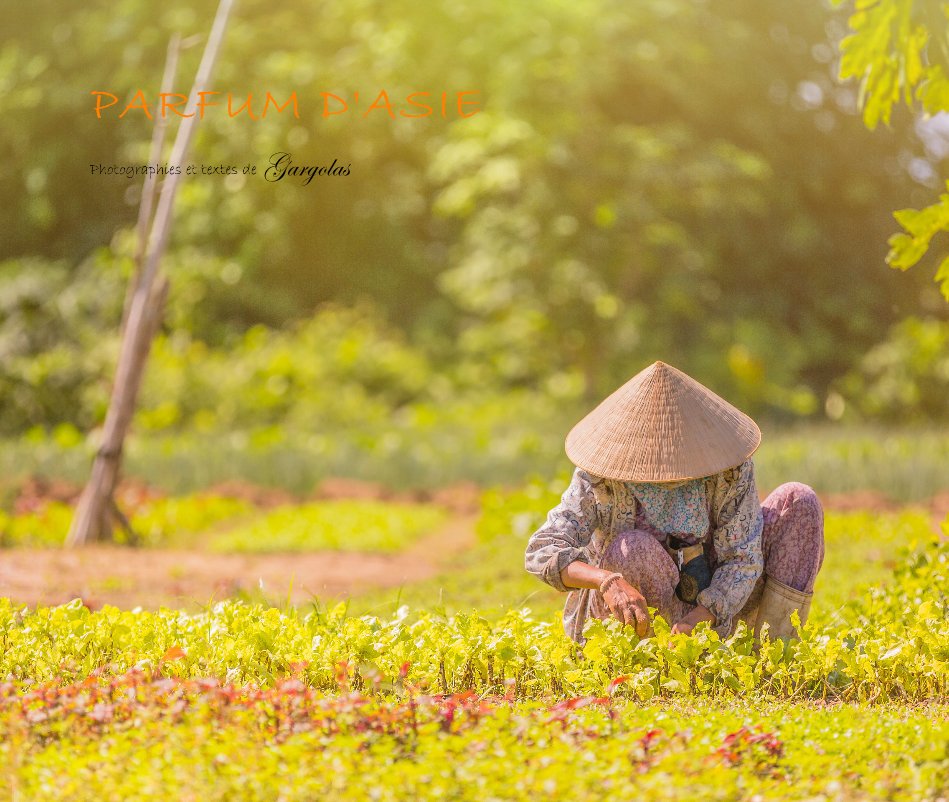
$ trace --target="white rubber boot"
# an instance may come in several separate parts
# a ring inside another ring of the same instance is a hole
[[[769,637],[773,640],[779,638],[797,638],[797,634],[789,618],[793,611],[798,609],[801,625],[806,622],[813,594],[799,591],[777,580],[770,576],[766,576],[764,588],[758,609],[754,627],[755,641],[760,640],[760,629],[765,622],[769,624]]]

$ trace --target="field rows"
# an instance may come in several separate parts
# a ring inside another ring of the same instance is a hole
[[[701,799],[946,800],[949,791],[949,541],[933,531],[924,512],[826,514],[827,554],[811,616],[797,641],[764,641],[759,650],[744,627],[725,642],[701,624],[691,636],[671,636],[667,622],[654,621],[655,636],[642,640],[615,621],[589,623],[583,648],[566,638],[558,618],[563,597],[525,574],[519,564],[526,535],[557,497],[554,484],[535,483],[520,491],[485,495],[477,543],[445,575],[334,605],[321,598],[299,607],[258,594],[209,604],[204,610],[91,608],[78,599],[64,605],[31,607],[0,598],[0,800],[68,799],[333,800],[600,798]],[[219,499],[192,497],[142,505],[138,516],[185,544],[275,520],[285,512],[230,506]],[[381,505],[382,527],[416,526],[424,536],[427,519],[406,507]],[[7,532],[27,519],[38,533],[44,509],[7,518]],[[407,514],[386,524],[386,508]],[[327,510],[310,504],[311,523]]]
[[[573,698],[554,703],[478,696],[470,692],[448,696],[424,695],[397,677],[398,698],[388,702],[349,690],[342,675],[338,694],[323,697],[293,678],[268,689],[222,685],[212,681],[145,680],[133,671],[102,686],[94,681],[16,696],[0,689],[0,724],[7,735],[0,744],[0,759],[7,770],[7,799],[164,799],[331,800],[595,798],[734,799],[937,799],[949,785],[949,705],[932,703],[905,709],[750,700],[741,703],[703,699],[643,706],[606,696]]]

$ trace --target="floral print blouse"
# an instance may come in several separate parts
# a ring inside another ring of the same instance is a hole
[[[547,520],[530,538],[525,553],[525,569],[559,591],[568,593],[563,616],[564,629],[571,638],[582,643],[582,631],[587,615],[590,595],[597,590],[565,588],[559,572],[576,559],[597,566],[599,558],[615,533],[642,527],[644,516],[656,538],[663,539],[672,534],[691,544],[704,542],[711,536],[716,563],[710,586],[702,591],[696,600],[716,616],[715,630],[724,638],[732,632],[735,615],[742,609],[763,569],[761,542],[763,518],[755,482],[753,462],[750,458],[740,465],[708,477],[670,485],[616,481],[597,477],[577,468],[560,504],[549,512]]]

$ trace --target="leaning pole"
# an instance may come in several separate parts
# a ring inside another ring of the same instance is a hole
[[[114,496],[120,473],[124,443],[132,419],[145,366],[160,319],[168,287],[168,278],[161,273],[161,261],[170,237],[175,199],[181,176],[176,173],[165,177],[155,203],[157,177],[146,178],[138,219],[139,246],[137,252],[136,267],[124,313],[121,348],[102,436],[102,443],[96,454],[89,479],[80,497],[66,540],[66,546],[79,546],[90,542],[111,540],[116,522],[131,532],[129,524],[119,509]],[[199,97],[198,92],[207,91],[223,38],[234,0],[221,0],[198,68],[189,99]],[[181,165],[189,152],[198,114],[180,120],[169,163]],[[176,36],[171,43],[162,83],[164,87],[173,81],[179,46]],[[152,141],[152,153],[159,161],[164,137],[164,123],[159,118]]]

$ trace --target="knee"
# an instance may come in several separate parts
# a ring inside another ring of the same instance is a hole
[[[647,566],[661,571],[666,564],[674,571],[675,567],[665,549],[654,536],[641,530],[632,530],[616,534],[604,551],[600,565],[604,569],[621,573],[630,581],[636,580],[642,569]]]
[[[773,538],[776,542],[788,540],[795,542],[795,547],[805,553],[814,555],[818,568],[822,562],[824,551],[824,517],[822,505],[815,491],[807,485],[799,482],[789,482],[777,488],[765,504],[772,507],[776,528]]]
[[[809,485],[798,482],[788,482],[780,486],[775,490],[773,495],[778,501],[777,507],[784,515],[789,513],[806,520],[822,529],[823,525],[823,509],[820,501],[816,493]]]

